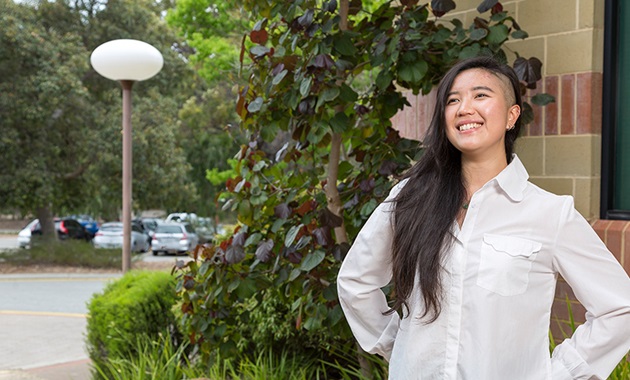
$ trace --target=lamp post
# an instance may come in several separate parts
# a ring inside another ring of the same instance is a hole
[[[92,53],[90,59],[93,68],[101,75],[109,79],[119,81],[122,87],[122,117],[123,139],[122,210],[123,234],[122,267],[123,274],[131,268],[131,223],[132,201],[132,133],[131,122],[132,100],[132,87],[135,82],[151,78],[159,72],[163,65],[163,58],[160,52],[154,47],[144,42],[130,39],[120,39],[107,42],[97,47]]]

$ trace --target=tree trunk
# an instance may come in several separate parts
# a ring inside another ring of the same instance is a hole
[[[49,206],[43,206],[37,208],[37,217],[39,221],[41,228],[42,236],[42,240],[47,241],[54,241],[58,239],[53,216]]]

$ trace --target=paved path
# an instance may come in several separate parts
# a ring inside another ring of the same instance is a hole
[[[86,304],[95,292],[100,292],[108,281],[118,278],[119,274],[12,274],[0,276],[0,380],[44,379],[49,380],[90,380],[89,358],[85,350]]]

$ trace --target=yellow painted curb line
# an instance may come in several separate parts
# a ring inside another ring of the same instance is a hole
[[[75,313],[51,312],[26,311],[1,310],[0,311],[0,315],[23,315],[42,316],[65,317],[83,318],[87,318],[88,316],[87,314]]]

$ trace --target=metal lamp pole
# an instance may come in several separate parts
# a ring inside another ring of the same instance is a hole
[[[122,213],[123,233],[122,270],[124,274],[131,269],[131,230],[132,202],[132,128],[131,124],[132,104],[132,87],[135,82],[151,78],[159,72],[163,65],[163,58],[159,51],[152,46],[144,42],[136,40],[122,39],[107,42],[97,47],[93,52],[90,59],[93,67],[98,73],[109,79],[119,81],[122,87],[122,112],[123,146],[122,158],[123,163],[122,186]]]

